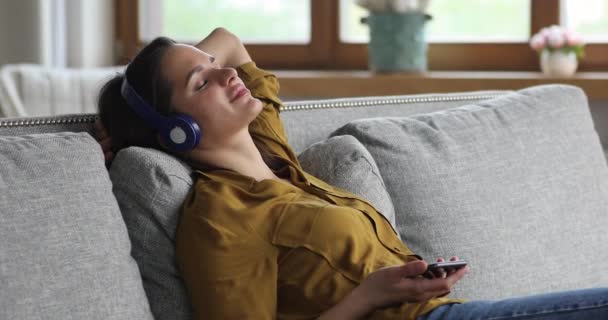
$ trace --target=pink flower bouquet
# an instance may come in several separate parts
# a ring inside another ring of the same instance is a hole
[[[574,52],[578,59],[584,57],[584,46],[585,44],[581,36],[568,29],[556,25],[552,25],[541,29],[538,33],[531,37],[530,41],[530,45],[532,49],[540,53],[545,50],[551,52],[559,50],[567,52]]]

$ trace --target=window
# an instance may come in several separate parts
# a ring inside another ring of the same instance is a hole
[[[495,0],[491,1],[479,0],[434,0],[429,2],[428,13],[436,19],[431,19],[427,25],[427,38],[429,42],[507,42],[528,41],[530,28],[530,0]],[[368,15],[367,10],[358,6],[354,0],[340,0],[340,40],[349,43],[367,43],[369,40],[368,27],[359,21]],[[471,6],[476,10],[470,10]]]
[[[204,35],[208,34],[217,26],[224,26],[239,36],[245,43],[277,43],[304,44],[310,42],[310,0],[291,0],[287,1],[273,0],[226,0],[222,1],[210,0],[149,0],[141,2],[139,9],[139,36],[142,41],[149,41],[160,35],[168,36],[178,41],[195,43],[201,40]]]
[[[608,0],[586,0],[582,6],[581,1],[565,0],[562,5],[564,9],[562,16],[562,24],[572,29],[583,36],[588,42],[608,42]]]
[[[115,0],[118,47],[122,63],[135,55],[139,47],[157,35],[164,34],[186,42],[196,42],[216,26],[224,26],[238,34],[245,42],[250,53],[261,67],[276,69],[367,69],[367,27],[359,21],[368,13],[354,4],[354,0],[182,0]],[[608,61],[605,57],[608,49],[608,0],[588,0],[583,7],[577,0],[431,0],[429,10],[433,18],[427,29],[427,37],[430,41],[428,56],[429,70],[539,70],[537,54],[528,47],[528,37],[543,27],[561,22],[582,33],[592,43],[586,46],[586,56],[578,70],[608,71]]]

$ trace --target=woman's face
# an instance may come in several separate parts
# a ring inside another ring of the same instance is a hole
[[[236,70],[232,68],[220,68],[215,61],[214,57],[190,45],[178,44],[168,49],[162,61],[162,71],[169,81],[172,89],[171,103],[176,112],[187,114],[197,121],[203,132],[202,144],[206,140],[219,141],[230,137],[235,133],[247,128],[249,124],[262,111],[262,105],[260,101],[252,97],[249,91],[238,76]]]

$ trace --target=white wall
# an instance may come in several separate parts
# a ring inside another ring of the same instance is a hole
[[[112,65],[114,61],[114,22],[113,1],[103,0],[2,0],[0,4],[0,65],[11,63],[36,63],[51,66],[66,67],[91,67]]]
[[[78,66],[82,67],[105,66],[112,65],[114,61],[114,11],[113,1],[103,0],[65,0],[68,18],[67,29],[68,40],[67,49],[68,54],[67,59],[68,66]]]
[[[44,59],[44,48],[42,48],[42,12],[40,0],[21,0],[19,1],[0,1],[0,65],[10,63],[26,62],[41,63]]]

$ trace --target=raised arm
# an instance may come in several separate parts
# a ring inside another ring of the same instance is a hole
[[[252,61],[251,57],[245,48],[241,40],[231,32],[223,28],[217,28],[197,44],[195,46],[199,49],[212,55],[216,58],[217,63],[222,67],[226,67],[235,68]]]
[[[214,56],[220,67],[236,68],[240,77],[251,92],[252,96],[260,100],[264,105],[263,111],[258,116],[249,126],[249,130],[256,144],[270,153],[289,159],[297,163],[297,157],[288,143],[286,134],[279,114],[282,103],[278,96],[279,92],[279,82],[274,75],[258,68],[253,62],[241,40],[235,35],[223,28],[217,28],[204,39],[198,43],[196,47]]]

